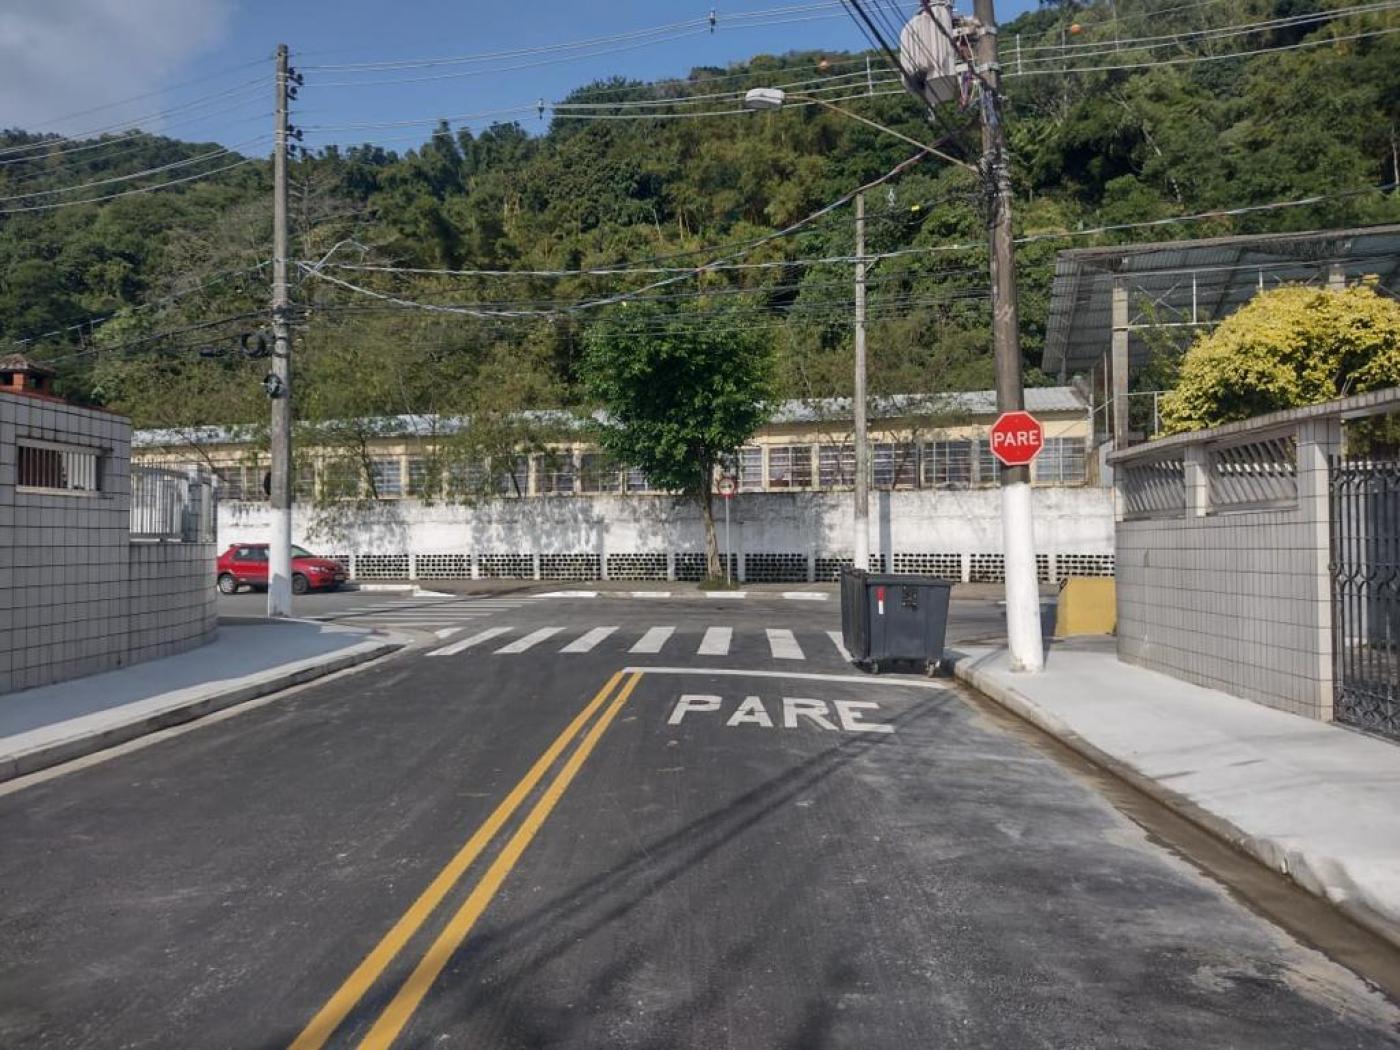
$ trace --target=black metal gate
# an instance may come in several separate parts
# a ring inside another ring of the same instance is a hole
[[[1400,462],[1332,458],[1330,476],[1331,558],[1334,660],[1334,717],[1341,722],[1400,739]]]

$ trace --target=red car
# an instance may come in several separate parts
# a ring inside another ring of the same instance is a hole
[[[218,589],[225,594],[234,594],[244,585],[263,591],[268,586],[269,566],[268,544],[257,544],[232,544],[218,559],[216,568]],[[294,544],[292,548],[292,592],[298,595],[313,590],[334,590],[347,581],[347,573],[341,564],[333,560],[316,556]]]

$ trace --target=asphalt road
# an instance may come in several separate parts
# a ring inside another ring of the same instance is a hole
[[[839,615],[833,602],[603,598],[486,604],[451,627],[414,626],[424,644],[402,655],[53,779],[0,794],[0,1046],[37,1047],[479,1046],[484,1047],[900,1047],[1380,1047],[1400,1044],[1400,1009],[1376,990],[1235,901],[1222,887],[1155,841],[1032,739],[988,718],[949,681],[854,675],[830,636]],[[953,634],[994,631],[998,610],[984,602]]]

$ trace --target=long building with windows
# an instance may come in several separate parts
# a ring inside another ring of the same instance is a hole
[[[986,433],[996,417],[994,392],[980,391],[930,398],[898,397],[876,401],[871,414],[871,486],[876,489],[964,488],[996,485],[998,474]],[[297,490],[302,500],[346,498],[386,500],[472,493],[487,471],[483,465],[452,462],[440,446],[463,422],[407,416],[378,422],[365,446],[351,454],[336,445],[298,449]],[[855,455],[848,400],[783,403],[730,467],[743,492],[848,490],[853,484]],[[566,433],[582,429],[579,419],[560,413],[550,420],[563,435],[497,468],[486,491],[502,497],[657,494],[641,471],[611,462],[593,446]],[[266,501],[267,455],[239,428],[202,427],[191,431],[151,430],[136,432],[134,458],[150,465],[191,468],[216,475],[223,501]],[[1078,485],[1090,480],[1086,462],[1090,428],[1088,404],[1073,387],[1027,389],[1027,408],[1044,423],[1047,443],[1032,468],[1036,485]]]
[[[686,578],[697,573],[704,535],[697,507],[654,487],[640,470],[609,461],[587,438],[586,420],[559,412],[532,416],[532,447],[485,463],[457,456],[453,441],[469,423],[438,418],[396,417],[355,428],[357,440],[319,443],[304,434],[297,448],[296,542],[342,558],[358,577]],[[997,468],[987,436],[997,414],[992,391],[876,399],[871,405],[872,567],[933,572],[968,579],[1000,579],[1001,539]],[[800,581],[826,577],[851,560],[854,445],[848,400],[786,402],[723,469],[739,483],[731,508],[731,557],[740,579]],[[1072,386],[1026,390],[1027,407],[1045,426],[1046,443],[1033,468],[1042,577],[1051,581],[1069,573],[1111,573],[1112,504],[1089,454],[1091,426],[1088,403]],[[145,431],[133,436],[134,461],[213,474],[220,485],[220,542],[255,542],[267,536],[267,453],[238,429],[200,428],[189,432]]]

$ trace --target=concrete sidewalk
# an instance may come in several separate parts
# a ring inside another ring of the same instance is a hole
[[[197,649],[113,671],[0,696],[0,782],[107,748],[134,738],[358,664],[403,647],[402,639],[355,628],[309,622],[236,619],[221,622],[215,640]]]
[[[1048,653],[1046,671],[1034,676],[1011,672],[1006,649],[963,649],[953,666],[955,675],[1079,752],[1327,900],[1393,944],[1400,943],[1400,746],[1339,727],[1295,716],[1118,661],[1112,639],[1097,638],[1058,643]]]

